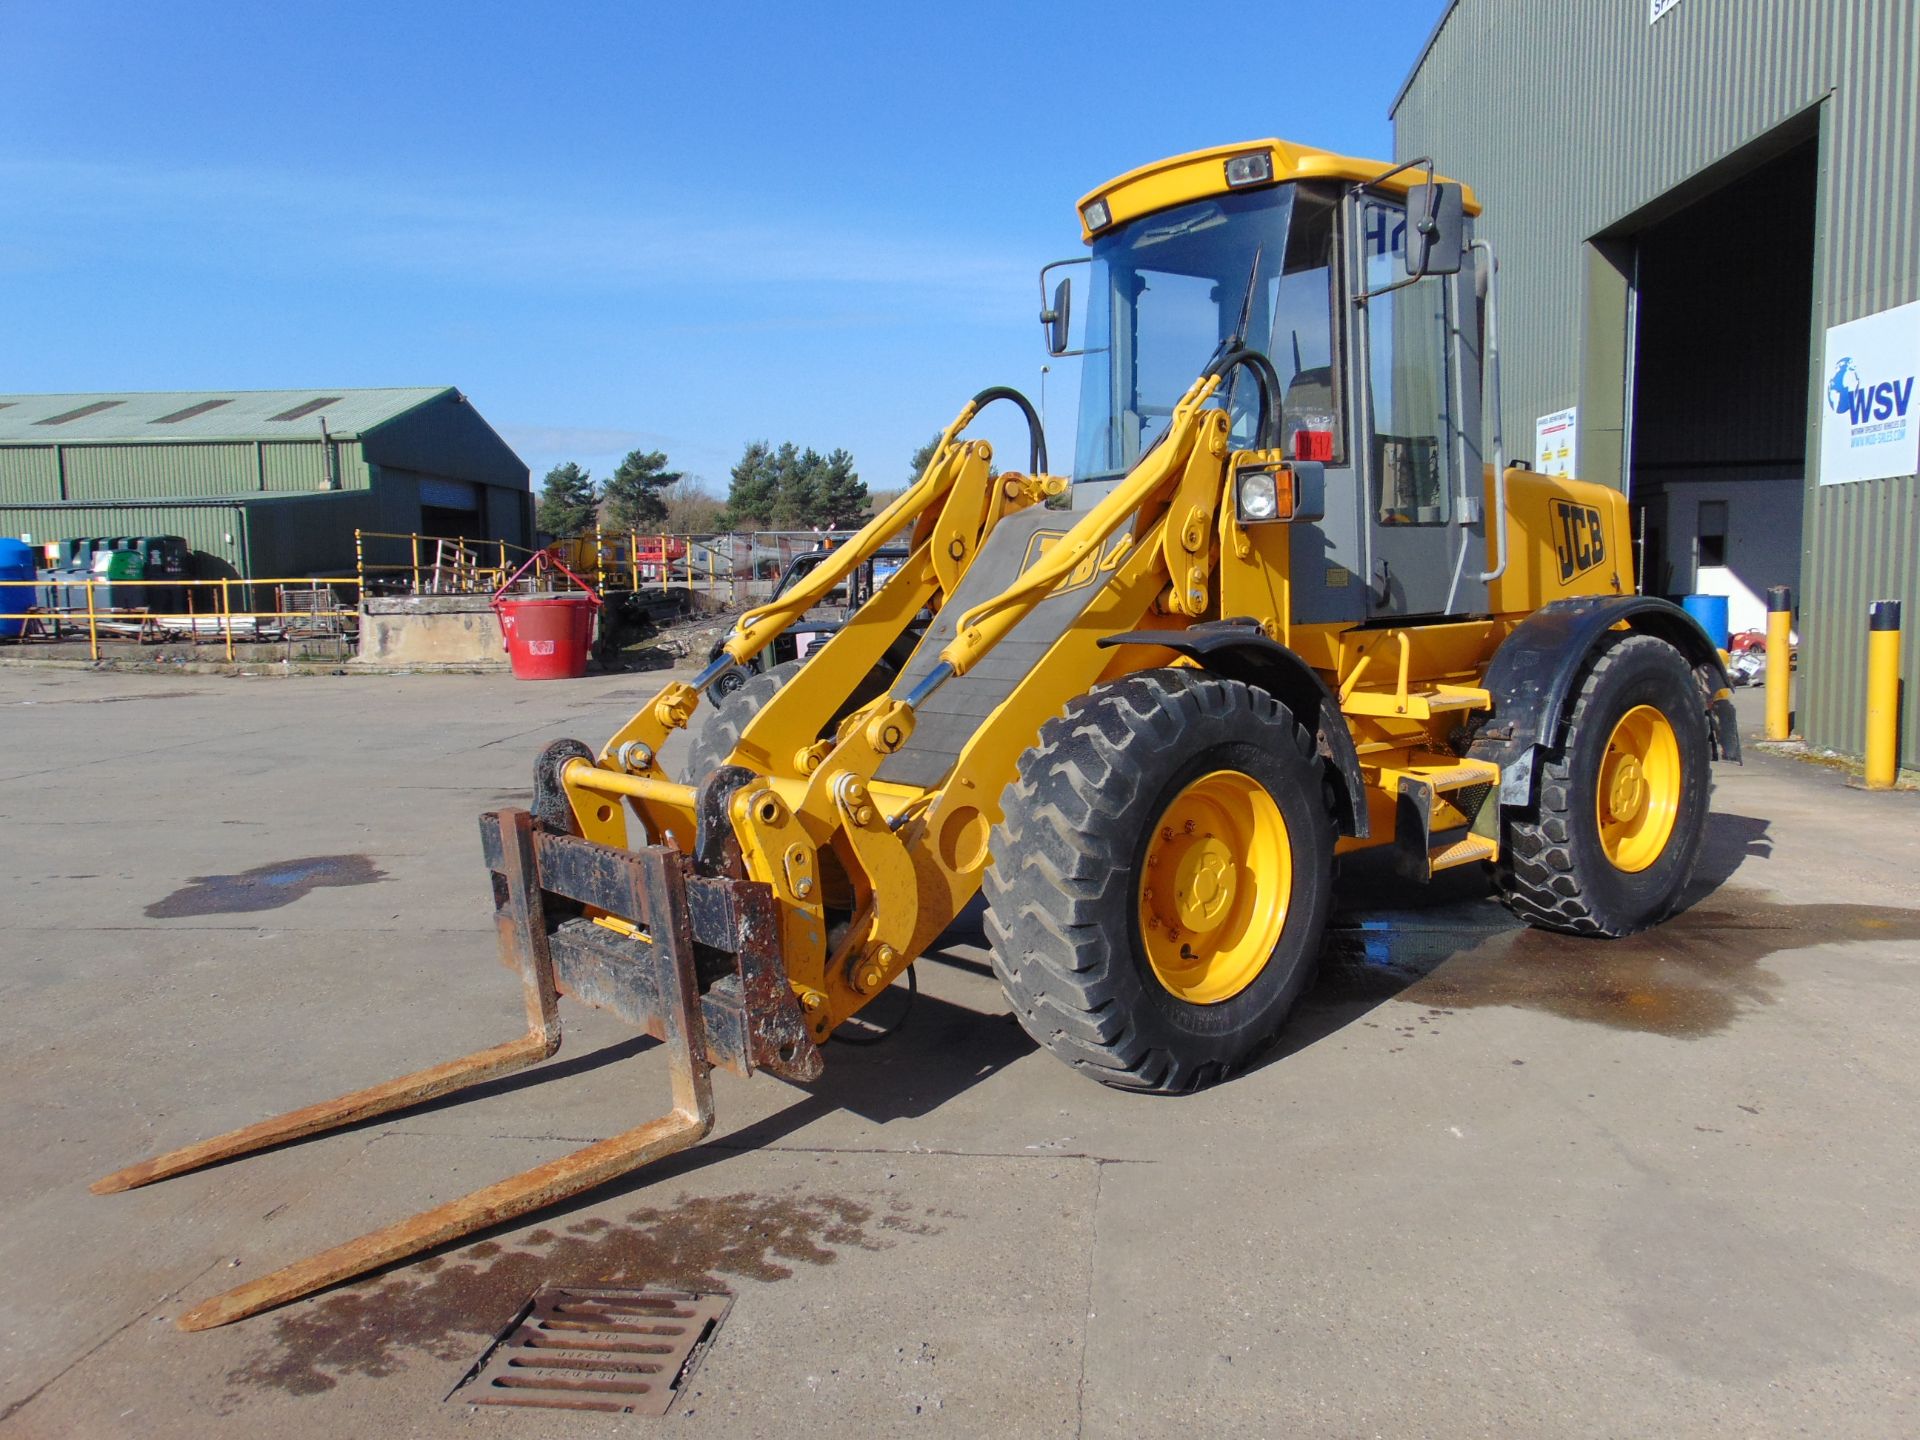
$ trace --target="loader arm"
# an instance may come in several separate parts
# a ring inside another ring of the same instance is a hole
[[[673,730],[685,728],[708,688],[728,667],[754,659],[779,634],[827,596],[905,526],[919,521],[922,530],[928,513],[950,500],[957,488],[967,492],[993,483],[987,468],[991,453],[983,445],[963,443],[958,439],[988,401],[1006,392],[990,389],[971,399],[946,429],[920,478],[790,591],[743,614],[717,657],[692,682],[673,682],[625,724],[601,747],[597,761],[635,774],[656,770],[658,748]],[[1063,478],[1037,475],[1006,478],[1005,485],[1030,489],[1034,498],[1058,493],[1065,485]],[[1044,445],[1035,444],[1036,459],[1044,460]]]
[[[801,748],[886,635],[860,637],[865,619],[847,626],[752,718],[728,759],[752,776],[733,790],[728,811],[747,875],[772,889],[782,916],[782,956],[817,1043],[872,999],[944,931],[976,891],[987,859],[986,835],[999,818],[998,797],[1040,722],[1102,675],[1144,664],[1138,656],[1102,650],[1098,637],[1134,628],[1171,595],[1169,553],[1180,556],[1179,603],[1197,613],[1205,608],[1215,530],[1209,519],[1223,492],[1229,459],[1227,415],[1206,406],[1220,383],[1212,373],[1196,381],[1178,407],[1163,441],[1095,508],[1052,533],[1053,512],[1031,511],[994,527],[890,693],[842,720],[832,742],[810,752]],[[890,582],[916,596],[938,586],[928,546],[921,546]],[[936,740],[932,754],[910,755],[923,712],[965,733],[950,755]],[[997,679],[965,680],[1011,641],[1017,653],[997,663],[1000,679],[1020,671],[1009,692]],[[826,878],[842,872],[853,886],[850,902],[828,904]],[[663,808],[640,803],[655,834],[668,820]],[[950,682],[964,691],[950,713],[939,713]],[[1053,544],[1029,564],[1012,564],[1051,537]],[[568,777],[585,788],[594,782],[579,765]]]

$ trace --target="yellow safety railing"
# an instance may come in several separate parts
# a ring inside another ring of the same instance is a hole
[[[854,532],[783,531],[675,532],[618,531],[600,527],[557,540],[548,548],[602,590],[657,588],[719,597],[736,604],[765,599],[788,563],[802,552],[835,547]]]
[[[236,630],[247,631],[246,639],[260,639],[262,621],[342,621],[358,625],[359,605],[342,602],[336,592],[331,604],[292,609],[258,609],[251,604],[253,588],[272,587],[277,596],[290,586],[314,592],[350,586],[357,593],[361,582],[352,578],[244,578],[131,580],[127,579],[24,580],[0,581],[0,621],[25,621],[21,638],[61,638],[62,628],[86,629],[91,659],[100,660],[102,639],[163,639],[184,631],[197,646],[204,638],[221,642],[228,662],[235,658]],[[117,599],[124,591],[161,589],[179,592],[185,608],[171,610],[102,605],[101,590]],[[35,595],[44,587],[59,596],[84,589],[85,603],[17,607],[18,591]],[[50,636],[34,637],[29,633],[34,625],[53,628]],[[241,591],[239,606],[235,604],[235,588]]]
[[[597,528],[553,541],[546,549],[598,589],[633,590],[656,588],[715,596],[735,604],[764,599],[787,564],[803,552],[837,546],[851,531],[654,532]],[[375,594],[387,587],[423,594],[491,593],[535,551],[504,541],[356,530],[354,572],[363,594]]]
[[[355,530],[355,576],[363,594],[389,585],[418,594],[491,594],[520,563],[536,552],[506,541],[425,535],[413,532],[384,532]]]

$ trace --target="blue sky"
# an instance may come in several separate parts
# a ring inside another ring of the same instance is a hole
[[[1363,155],[1391,151],[1386,109],[1442,6],[1440,0],[1375,0],[1361,29],[1347,6],[1294,2],[1213,9],[1131,3],[912,5],[405,3],[129,4],[11,0],[0,8],[8,75],[0,99],[0,392],[456,384],[535,469],[576,458],[603,476],[628,448],[656,448],[724,494],[727,469],[750,438],[850,448],[870,486],[900,484],[910,452],[985,384],[1040,389],[1037,267],[1080,250],[1072,202],[1111,175],[1181,150],[1274,134]],[[1056,361],[1046,400],[1057,469],[1071,456],[1073,377]],[[982,421],[1008,462],[1025,459],[1015,427]]]

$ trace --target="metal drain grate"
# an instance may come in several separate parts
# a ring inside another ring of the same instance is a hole
[[[517,1320],[448,1398],[463,1403],[665,1415],[673,1408],[696,1364],[732,1305],[730,1294],[542,1286]]]

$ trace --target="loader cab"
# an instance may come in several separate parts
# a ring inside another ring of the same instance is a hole
[[[1217,151],[1116,180],[1081,205],[1091,251],[1084,274],[1084,345],[1073,505],[1084,510],[1133,467],[1167,428],[1174,406],[1222,341],[1238,336],[1271,359],[1280,380],[1283,446],[1289,458],[1325,465],[1326,513],[1318,521],[1294,524],[1290,548],[1293,624],[1472,614],[1486,608],[1480,409],[1479,309],[1470,265],[1415,278],[1422,241],[1414,225],[1415,264],[1409,267],[1406,183],[1365,184],[1382,167],[1344,161],[1352,173],[1285,180],[1288,169],[1325,172],[1335,158],[1274,142],[1271,182],[1235,188]],[[1258,407],[1255,379],[1242,368],[1217,399],[1231,415],[1234,444],[1252,446]],[[1188,198],[1128,214],[1138,192],[1150,204],[1156,190]]]

